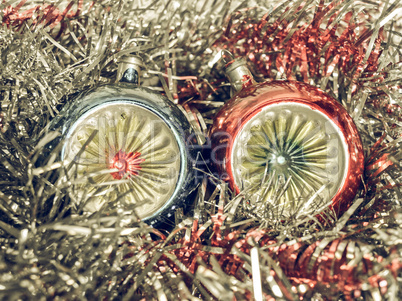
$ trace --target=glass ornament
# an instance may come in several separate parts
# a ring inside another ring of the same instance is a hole
[[[60,131],[62,135],[49,146],[49,151],[56,147],[58,141],[63,141],[60,156],[65,166],[69,166],[68,175],[76,184],[74,199],[78,201],[85,211],[94,212],[100,210],[109,202],[116,202],[124,209],[132,208],[140,218],[152,225],[165,221],[173,216],[176,209],[180,207],[186,207],[188,197],[195,187],[194,158],[194,147],[196,143],[194,132],[183,112],[174,104],[161,94],[139,85],[142,63],[140,58],[133,56],[124,56],[119,61],[116,83],[98,86],[77,95],[50,124],[47,131]]]
[[[226,55],[227,62],[225,72],[231,83],[234,95],[216,115],[210,134],[212,145],[212,160],[217,167],[221,177],[228,181],[236,193],[248,193],[252,202],[263,202],[273,210],[278,218],[296,216],[301,212],[309,214],[322,209],[329,203],[338,215],[345,211],[353,200],[360,184],[364,166],[363,148],[358,131],[352,119],[343,106],[325,92],[313,86],[298,81],[271,80],[260,83],[256,83],[246,65],[245,61]]]

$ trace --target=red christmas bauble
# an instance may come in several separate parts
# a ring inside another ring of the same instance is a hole
[[[305,211],[310,213],[321,209],[331,201],[332,207],[339,215],[349,207],[357,192],[364,167],[364,158],[361,140],[356,126],[344,107],[329,95],[316,87],[296,81],[269,81],[257,84],[248,78],[243,78],[241,90],[228,102],[224,105],[217,115],[210,133],[212,144],[212,159],[224,179],[228,181],[236,193],[248,193],[254,201],[265,202],[271,205],[281,218],[290,216]]]

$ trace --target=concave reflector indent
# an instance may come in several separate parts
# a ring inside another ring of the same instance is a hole
[[[329,203],[343,185],[347,174],[348,161],[346,141],[342,133],[335,123],[324,114],[304,104],[285,102],[279,102],[266,107],[256,114],[241,128],[234,141],[231,156],[231,165],[235,183],[240,190],[249,189],[252,195],[260,200],[270,203],[280,216],[288,216],[296,214],[302,210],[306,212],[312,212]]]
[[[173,132],[162,118],[146,108],[133,103],[113,101],[97,106],[81,116],[71,128],[67,136],[67,141],[63,150],[63,158],[69,162],[74,161],[71,173],[77,173],[77,179],[87,179],[83,181],[81,195],[90,195],[91,199],[84,208],[90,211],[97,211],[106,201],[114,201],[120,196],[124,194],[118,201],[130,204],[135,204],[136,211],[140,218],[145,218],[156,214],[174,194],[179,179],[181,160],[179,145]]]

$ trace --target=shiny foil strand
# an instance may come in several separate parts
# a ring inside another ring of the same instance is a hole
[[[396,300],[401,299],[402,239],[401,186],[401,63],[401,7],[399,1],[254,1],[78,1],[14,1],[1,3],[0,59],[0,297],[11,299],[44,300],[50,299],[161,300],[254,299],[251,250],[258,250],[263,299],[270,300]],[[341,102],[355,119],[363,141],[366,159],[364,185],[359,192],[361,205],[349,212],[347,221],[334,219],[324,227],[322,220],[301,214],[296,220],[277,221],[273,217],[276,213],[264,206],[250,202],[252,191],[233,197],[227,186],[207,170],[196,200],[194,214],[177,211],[175,225],[171,230],[156,230],[140,221],[131,208],[119,206],[115,199],[106,205],[106,210],[84,215],[76,205],[77,185],[87,185],[88,177],[76,174],[73,167],[56,160],[62,144],[50,152],[44,162],[37,162],[45,147],[58,134],[50,134],[38,143],[37,138],[49,122],[70,99],[70,95],[101,83],[114,82],[117,57],[130,52],[143,56],[147,71],[143,77],[144,85],[159,91],[188,106],[189,115],[204,137],[215,113],[229,97],[228,85],[215,58],[221,49],[228,49],[238,56],[245,56],[257,78],[297,79],[321,88]]]

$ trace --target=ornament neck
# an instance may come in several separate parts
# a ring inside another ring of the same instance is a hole
[[[235,59],[230,52],[225,50],[222,55],[223,59],[225,63],[224,71],[231,84],[231,95],[232,95],[241,90],[249,86],[256,84],[253,76],[247,66],[247,62],[242,58]]]
[[[129,55],[125,55],[125,56],[120,57],[118,61],[118,66],[116,82],[123,82],[130,83],[136,85],[140,85],[140,81],[141,69],[142,69],[144,65],[142,60],[140,57],[136,56]]]

